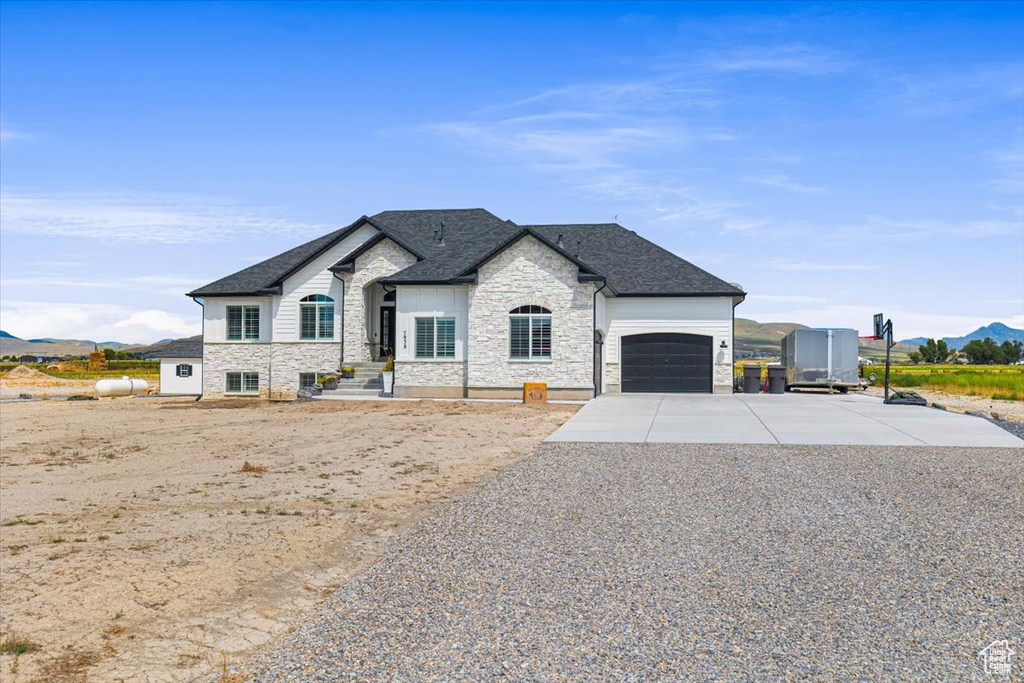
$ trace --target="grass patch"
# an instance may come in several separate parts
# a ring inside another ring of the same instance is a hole
[[[1024,401],[1024,365],[1004,366],[952,365],[919,365],[917,366],[892,366],[890,374],[890,386],[905,388],[923,388],[954,394],[985,397],[999,400]],[[878,384],[882,383],[884,376],[884,367],[880,370],[874,370],[879,376]]]
[[[25,637],[15,633],[11,633],[0,642],[0,652],[6,654],[18,656],[34,652],[39,651],[40,647],[38,644]]]
[[[0,525],[4,527],[9,527],[19,525],[24,525],[33,526],[45,523],[43,520],[37,520],[23,519],[19,518],[17,519],[8,521],[1,524]]]

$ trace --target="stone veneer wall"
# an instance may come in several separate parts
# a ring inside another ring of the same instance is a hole
[[[337,370],[340,364],[340,342],[220,343],[208,343],[204,344],[203,394],[208,398],[223,396],[225,392],[226,372],[259,372],[260,398],[294,398],[298,390],[299,372],[332,372]]]
[[[259,396],[265,398],[269,397],[269,373],[270,343],[217,343],[205,342],[203,349],[203,398],[221,397],[225,394],[226,372],[259,372]]]
[[[549,388],[593,389],[593,296],[595,284],[577,282],[578,269],[575,265],[532,237],[527,236],[498,255],[478,270],[478,284],[469,290],[468,339],[468,388],[519,388],[526,381],[546,382]],[[541,305],[552,311],[552,357],[550,361],[514,361],[509,358],[509,311],[523,305]]]
[[[613,387],[611,391],[618,391],[620,383],[620,367],[619,363],[607,362],[605,365],[605,370],[604,391],[609,391],[609,387]]]
[[[355,259],[354,273],[342,275],[345,285],[343,308],[344,350],[346,362],[369,362],[374,360],[367,342],[364,286],[408,267],[416,262],[416,257],[389,239],[385,239]]]
[[[467,369],[467,363],[463,361],[395,361],[395,393],[399,396],[465,396]]]
[[[299,388],[299,374],[309,372],[329,373],[337,371],[341,365],[340,348],[340,341],[328,342],[275,342],[272,346],[272,398],[294,398]]]
[[[731,352],[719,349],[715,349],[716,353],[713,370],[713,392],[717,394],[731,394],[733,391],[733,358]],[[729,343],[730,349],[733,344],[733,339],[729,339]]]

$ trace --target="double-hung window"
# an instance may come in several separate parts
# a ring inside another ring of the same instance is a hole
[[[232,341],[258,341],[260,334],[260,319],[259,305],[228,305],[227,310],[227,340]]]
[[[415,358],[427,359],[438,358],[455,358],[455,317],[416,317],[415,322]]]
[[[319,293],[302,298],[300,302],[300,340],[330,340],[334,338],[334,300],[330,297]]]
[[[259,373],[253,372],[228,372],[226,375],[226,393],[255,394],[259,392]]]
[[[510,331],[510,358],[520,360],[551,360],[552,318],[550,310],[540,306],[528,305],[511,310],[509,315]]]
[[[193,372],[193,368],[191,364],[178,364],[176,367],[176,376],[182,378],[192,377]]]

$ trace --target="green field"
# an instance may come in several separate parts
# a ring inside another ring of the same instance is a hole
[[[972,365],[896,365],[891,368],[890,385],[896,387],[931,389],[948,393],[975,396],[982,396],[994,399],[1024,401],[1024,365],[994,365],[990,366]],[[872,366],[871,371],[878,374],[876,385],[880,385],[884,378],[884,366]]]
[[[138,378],[159,377],[159,361],[133,360],[113,360],[108,362],[108,369],[100,371],[88,371],[88,361],[73,361],[60,363],[64,370],[49,370],[47,364],[31,363],[0,363],[0,377],[19,365],[23,365],[53,377],[64,379],[85,379],[118,378],[127,375]]]

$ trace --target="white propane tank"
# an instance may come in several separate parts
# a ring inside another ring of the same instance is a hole
[[[95,394],[100,397],[126,396],[143,393],[148,390],[149,386],[145,380],[136,379],[132,379],[124,375],[121,379],[103,379],[96,382],[95,389]]]

